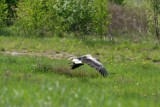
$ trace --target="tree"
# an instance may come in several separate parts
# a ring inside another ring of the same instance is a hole
[[[0,3],[0,28],[5,25],[4,20],[6,20],[7,16],[7,12],[6,7],[7,9],[7,4],[5,4],[5,0],[2,0]]]
[[[107,34],[108,29],[109,21],[107,20],[109,16],[108,11],[108,7],[107,9],[108,3],[108,1],[106,0],[99,0],[95,1],[95,5],[94,3],[96,9],[95,10],[95,17],[94,15],[95,21],[94,19],[95,23],[94,21],[96,27],[94,28],[101,37],[102,39],[104,36],[104,39]]]
[[[4,0],[6,5],[8,6],[6,7],[7,13],[7,18],[5,19],[5,23],[8,27],[9,26],[13,25],[17,16],[16,13],[17,5],[19,0]]]
[[[160,7],[160,0],[150,0],[150,5],[152,9],[153,13],[153,19],[154,23],[153,21],[154,27],[155,36],[156,36],[158,40],[160,40],[160,36],[159,23]]]

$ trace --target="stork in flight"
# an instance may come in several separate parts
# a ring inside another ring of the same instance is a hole
[[[71,64],[73,70],[74,69],[79,67],[83,65],[84,65],[84,63],[88,64],[89,66],[95,69],[102,75],[105,77],[109,74],[107,70],[104,68],[103,64],[96,59],[94,58],[93,58],[90,54],[86,55],[76,58],[77,57],[72,57],[68,59],[72,61],[72,66]]]

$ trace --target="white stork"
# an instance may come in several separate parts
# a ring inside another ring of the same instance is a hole
[[[69,58],[69,60],[73,61],[72,62],[72,66],[71,64],[72,68],[73,69],[74,69],[83,65],[84,65],[84,63],[88,64],[90,66],[98,71],[99,71],[99,73],[105,77],[106,76],[109,74],[108,72],[104,67],[101,62],[100,62],[96,59],[92,57],[92,56],[88,54],[89,55],[85,55],[78,58],[74,57]]]

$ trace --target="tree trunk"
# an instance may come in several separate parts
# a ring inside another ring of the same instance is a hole
[[[158,16],[155,15],[154,18],[155,31],[155,34],[158,40],[160,40],[159,32],[159,28],[158,23],[159,25],[158,20]]]
[[[156,0],[153,0],[153,4],[154,14],[154,22],[155,30],[155,34],[158,40],[160,40],[159,29],[158,15],[158,4]]]

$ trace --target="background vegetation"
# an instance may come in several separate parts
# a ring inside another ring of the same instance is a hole
[[[51,107],[55,106],[66,107],[95,107],[99,106],[106,107],[129,107],[127,106],[136,107],[159,107],[160,91],[160,71],[160,57],[159,28],[160,15],[159,0],[78,0],[1,0],[0,3],[0,106],[5,107],[30,107],[34,106],[41,107]],[[80,56],[88,53],[100,59],[110,74],[107,78],[103,78],[98,72],[86,65],[75,70],[71,70],[67,59],[72,55]]]
[[[90,35],[100,37],[108,37],[113,38],[113,36],[123,35],[128,34],[132,37],[135,35],[147,36],[156,35],[157,39],[159,39],[159,1],[153,0],[138,0],[140,1],[134,0],[127,1],[123,0],[83,0],[79,1],[73,0],[60,0],[56,1],[48,0],[25,0],[21,1],[17,0],[1,0],[0,4],[1,8],[0,13],[1,33],[2,31],[2,27],[6,26],[8,27],[4,29],[12,29],[8,31],[15,35],[28,36],[38,36],[42,37],[47,36],[52,36],[56,35],[61,36],[66,36],[66,34],[73,34],[77,37],[82,37]]]
[[[100,0],[93,0],[95,1],[89,0],[83,0],[79,1],[75,0],[67,0],[53,1],[49,0],[47,1],[41,0],[37,0],[31,1],[26,0],[24,3],[24,1],[20,1],[17,5],[18,6],[17,11],[17,20],[15,24],[16,28],[26,36],[30,35],[43,36],[50,32],[52,34],[58,33],[59,34],[67,32],[73,32],[77,34],[79,33],[88,34],[95,34],[105,35],[102,33],[106,32],[107,19],[106,21],[106,19],[108,15],[107,8],[107,0],[101,0],[101,2],[98,1]]]

